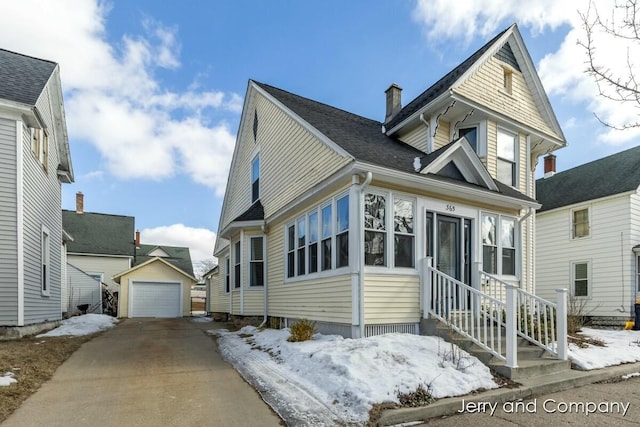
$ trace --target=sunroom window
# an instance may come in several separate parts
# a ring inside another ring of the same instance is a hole
[[[414,246],[415,248],[414,239],[414,204],[411,200],[396,199],[394,202],[394,263],[395,267],[406,267],[413,268],[415,265]]]
[[[386,266],[386,201],[384,196],[375,194],[365,194],[364,199],[364,249],[365,265],[382,266]]]
[[[516,276],[516,222],[514,218],[506,217],[500,215],[490,214],[483,214],[481,227],[483,255],[483,271],[490,274],[500,274],[508,276]]]

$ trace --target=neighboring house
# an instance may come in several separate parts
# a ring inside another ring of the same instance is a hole
[[[20,334],[23,326],[40,325],[61,319],[61,287],[64,265],[61,208],[62,183],[73,183],[73,175],[63,102],[59,67],[56,63],[0,49],[0,318],[0,326]]]
[[[214,254],[221,261],[218,272],[212,275],[211,311],[238,317],[272,318],[284,325],[301,318],[315,320],[319,331],[358,337],[394,331],[417,333],[426,307],[420,281],[427,256],[440,273],[481,289],[481,270],[521,288],[534,292],[534,210],[541,206],[534,198],[534,170],[538,157],[564,146],[565,140],[517,27],[513,25],[498,35],[408,104],[401,106],[401,90],[395,83],[387,89],[385,122],[372,120],[254,81],[249,82],[221,214]]]
[[[204,284],[205,288],[205,310],[208,314],[213,312],[212,307],[212,299],[215,298],[213,293],[217,290],[214,286],[215,282],[214,278],[216,278],[219,273],[220,267],[217,265],[202,274],[202,280]]]
[[[67,264],[66,268],[67,280],[67,304],[63,309],[64,313],[84,312],[89,311],[93,313],[102,314],[102,309],[103,285],[99,279],[95,276],[90,275],[71,264]]]
[[[133,264],[135,245],[134,236],[135,218],[130,216],[115,215],[89,212],[84,212],[84,197],[83,193],[76,193],[76,211],[62,210],[62,218],[64,230],[72,239],[66,242],[67,250],[67,262],[92,277],[107,285],[108,290],[114,294],[119,291],[119,287],[112,277],[121,272],[130,268]],[[69,289],[67,300],[63,305],[63,311],[71,312],[77,308],[70,299],[82,289]]]
[[[545,158],[545,177],[536,181],[537,197],[542,206],[536,217],[536,269],[537,293],[543,297],[551,295],[557,287],[569,288],[572,296],[571,306],[582,309],[582,313],[598,323],[623,325],[634,313],[634,304],[640,293],[640,146],[555,174],[555,157]]]
[[[191,311],[191,287],[197,283],[193,273],[193,268],[188,248],[162,245],[148,245],[140,244],[137,249],[135,263],[133,267],[117,274],[113,278],[120,286],[118,317],[176,317],[189,316]]]

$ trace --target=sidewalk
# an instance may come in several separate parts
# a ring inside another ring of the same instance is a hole
[[[582,371],[574,370],[519,380],[520,386],[513,388],[504,388],[496,389],[465,396],[461,396],[443,399],[425,407],[392,409],[384,411],[377,424],[386,426],[417,421],[426,421],[432,418],[455,414],[462,408],[462,401],[469,402],[479,402],[500,403],[522,399],[529,399],[533,397],[595,383],[601,381],[619,378],[624,375],[640,372],[640,363],[619,365],[601,369],[588,371]]]

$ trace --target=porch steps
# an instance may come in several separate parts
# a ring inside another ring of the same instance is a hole
[[[557,374],[571,369],[570,361],[557,360],[539,347],[519,337],[517,350],[518,354],[517,367],[513,368],[507,367],[504,361],[497,358],[492,354],[479,346],[470,339],[459,334],[444,323],[436,320],[428,320],[424,322],[433,323],[421,329],[429,335],[440,336],[446,341],[454,344],[476,357],[484,364],[501,375],[513,380],[536,377],[542,375]],[[494,332],[495,339],[500,340],[502,349],[506,349],[506,339],[503,328],[495,327]]]

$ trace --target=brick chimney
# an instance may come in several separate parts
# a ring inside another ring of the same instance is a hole
[[[82,192],[77,192],[76,195],[76,214],[83,214],[84,212],[84,196]]]
[[[555,175],[556,171],[556,156],[552,154],[550,154],[544,157],[544,178],[549,178]]]
[[[135,247],[138,248],[140,247],[140,231],[138,230],[136,230],[135,235]]]
[[[386,108],[385,123],[389,122],[402,108],[401,99],[401,95],[402,89],[396,83],[392,83],[389,87],[385,92],[386,96]]]

